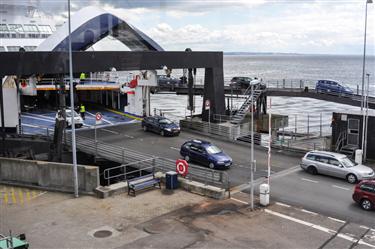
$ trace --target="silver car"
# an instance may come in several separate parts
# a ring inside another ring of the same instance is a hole
[[[357,164],[351,160],[345,155],[337,153],[321,151],[311,151],[306,154],[302,159],[300,167],[312,174],[321,174],[328,175],[345,179],[350,183],[354,184],[358,181],[368,179],[374,179],[375,175],[374,170],[366,166]]]

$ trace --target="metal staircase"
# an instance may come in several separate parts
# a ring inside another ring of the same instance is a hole
[[[346,131],[344,131],[340,133],[339,137],[336,142],[336,146],[335,151],[339,153],[344,154],[350,157],[354,157],[355,152],[359,147],[358,145],[348,144],[348,135]]]
[[[259,86],[254,87],[253,95],[251,92],[251,86],[249,86],[246,90],[244,94],[244,95],[248,95],[248,96],[242,105],[238,110],[234,116],[232,118],[231,123],[236,125],[241,123],[243,120],[245,116],[248,111],[252,101],[252,97],[253,99],[254,105],[263,91],[259,89]]]

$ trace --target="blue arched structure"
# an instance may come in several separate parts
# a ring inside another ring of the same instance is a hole
[[[84,51],[105,37],[111,36],[118,40],[128,47],[132,51],[164,51],[162,47],[141,31],[129,24],[124,20],[113,14],[96,7],[86,7],[74,14],[71,19],[72,28],[71,35],[73,51]],[[66,23],[37,47],[36,51],[68,51],[68,24]]]

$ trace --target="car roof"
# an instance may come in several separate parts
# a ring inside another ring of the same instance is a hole
[[[203,140],[199,139],[195,139],[187,141],[188,142],[196,144],[206,145],[210,145],[211,143],[208,141]]]
[[[338,153],[325,151],[320,151],[314,150],[316,151],[311,151],[307,153],[306,154],[306,155],[311,153],[313,154],[327,156],[332,156],[338,158],[348,157],[346,155]]]

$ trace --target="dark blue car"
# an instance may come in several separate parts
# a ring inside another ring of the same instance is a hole
[[[193,140],[185,142],[181,147],[180,153],[183,158],[188,162],[193,161],[208,167],[212,169],[220,168],[227,169],[232,165],[232,158],[229,156],[216,146],[207,141],[197,140]]]
[[[151,131],[159,134],[163,136],[175,136],[179,135],[180,131],[180,127],[176,124],[170,120],[162,116],[151,116],[149,117],[145,117],[142,121],[142,127],[144,131]]]
[[[316,92],[319,93],[327,93],[334,94],[342,96],[346,96],[354,94],[353,93],[353,91],[348,87],[344,86],[340,84],[336,81],[330,80],[318,80],[318,82],[316,84]]]

